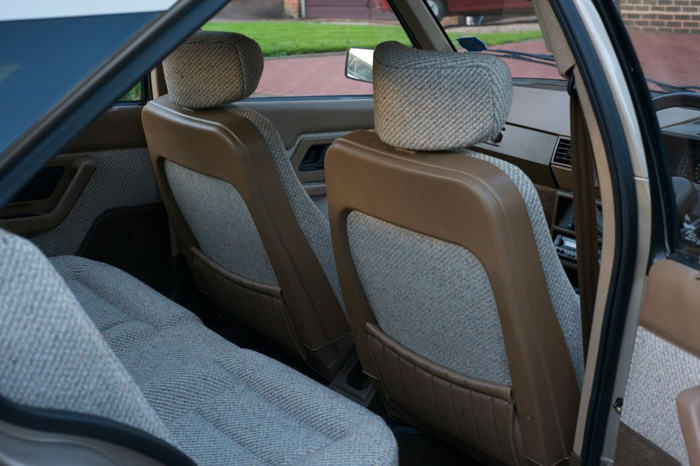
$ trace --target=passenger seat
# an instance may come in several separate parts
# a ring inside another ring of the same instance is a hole
[[[30,242],[0,230],[0,457],[24,464],[71,464],[189,464],[210,465],[268,464],[342,465],[349,464],[398,465],[396,440],[384,422],[372,413],[276,361],[233,345],[204,326],[197,317],[118,269],[78,257],[59,257],[49,260]]]
[[[169,94],[148,103],[143,110],[143,124],[159,188],[182,251],[201,291],[212,296],[226,315],[255,330],[287,352],[302,358],[329,381],[352,353],[353,346],[344,310],[333,254],[327,217],[307,194],[295,173],[278,132],[272,123],[259,113],[235,104],[251,95],[257,87],[264,65],[263,55],[257,43],[244,36],[232,33],[198,31],[162,62]]]
[[[482,54],[423,51],[392,42],[379,45],[374,55],[375,132],[357,131],[336,140],[328,151],[326,166],[330,220],[340,279],[360,361],[391,414],[501,463],[553,465],[566,460],[572,450],[583,369],[583,358],[579,301],[558,259],[535,187],[521,170],[506,162],[466,149],[497,136],[504,124],[512,101],[512,84],[508,66],[498,58]]]

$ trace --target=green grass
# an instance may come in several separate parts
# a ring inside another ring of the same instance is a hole
[[[260,44],[264,55],[269,57],[330,52],[343,52],[351,47],[373,48],[381,42],[393,40],[411,45],[401,26],[324,24],[316,22],[303,21],[261,22],[240,22],[236,23],[210,22],[204,25],[204,30],[237,32],[252,38]],[[490,46],[533,39],[541,37],[541,31],[524,31],[482,34],[478,36]],[[448,33],[452,41],[469,33]]]

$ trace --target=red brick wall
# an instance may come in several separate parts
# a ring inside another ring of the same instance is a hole
[[[622,17],[629,29],[634,30],[676,33],[685,34],[700,34],[700,0],[620,0],[620,9]]]
[[[300,0],[284,0],[284,10],[290,17],[295,18],[300,18]]]

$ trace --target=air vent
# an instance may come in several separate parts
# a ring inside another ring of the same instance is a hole
[[[558,164],[567,166],[571,167],[571,143],[570,139],[566,139],[560,137],[558,142],[552,162]]]

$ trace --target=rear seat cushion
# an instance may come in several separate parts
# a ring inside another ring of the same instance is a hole
[[[75,257],[59,257],[51,260],[170,432],[178,446],[199,464],[398,464],[397,447],[392,433],[379,417],[282,364],[252,351],[240,349],[204,326],[196,316],[160,295],[132,277],[107,265]]]
[[[0,230],[0,395],[23,406],[91,415],[112,420],[138,429],[170,443],[174,441],[167,428],[152,408],[121,363],[102,338],[60,276],[41,252],[27,240]]]

